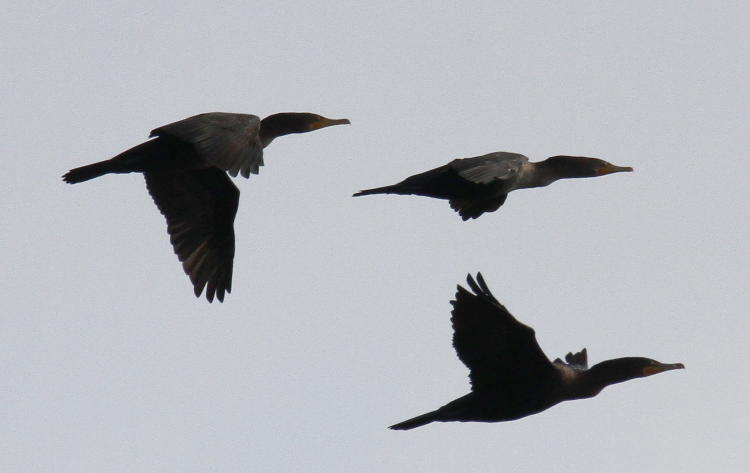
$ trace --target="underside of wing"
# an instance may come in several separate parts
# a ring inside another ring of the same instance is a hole
[[[486,212],[492,212],[498,209],[504,203],[507,198],[507,194],[502,194],[498,197],[489,199],[467,198],[456,198],[450,199],[449,203],[452,209],[458,213],[464,221],[477,218]]]
[[[216,167],[202,170],[189,170],[148,172],[144,173],[148,190],[157,206],[166,219],[171,243],[194,287],[195,295],[199,297],[205,287],[207,300],[213,301],[215,295],[222,302],[225,294],[231,292],[233,260],[235,247],[233,223],[239,202],[239,191],[225,172]]]
[[[453,343],[459,358],[469,368],[473,391],[494,390],[506,387],[522,388],[535,385],[546,379],[556,376],[555,369],[536,341],[534,330],[515,319],[505,307],[496,300],[489,290],[482,276],[478,273],[476,281],[470,276],[466,279],[472,293],[459,285],[453,302],[452,321],[454,332]]]
[[[212,112],[193,116],[155,129],[151,132],[151,136],[169,136],[191,144],[204,161],[235,176],[239,173],[244,177],[249,177],[250,173],[258,174],[259,167],[263,165],[263,148],[259,140],[260,120],[256,115],[216,112]]]

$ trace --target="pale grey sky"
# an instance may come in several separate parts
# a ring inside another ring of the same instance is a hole
[[[5,5],[0,36],[3,111],[2,242],[4,315],[0,319],[0,472],[519,472],[748,471],[749,439],[748,209],[749,9],[744,2],[390,2],[10,2]],[[139,175],[109,176],[74,187],[59,179],[70,168],[109,157],[145,139],[151,128],[209,110],[265,115],[281,111],[308,111],[351,120],[353,125],[279,139],[269,146],[260,176],[234,180],[241,190],[233,291],[222,305],[195,298],[170,246],[165,225]],[[632,354],[686,364],[687,369],[611,387],[592,400],[565,403],[520,421],[495,424],[434,424],[408,432],[390,432],[386,426],[427,411],[468,392],[467,372],[451,348],[450,300],[468,272],[482,271],[494,293],[520,320],[534,327],[549,358],[587,346],[591,362]],[[349,197],[358,189],[391,183],[451,160],[500,150],[522,152],[535,161],[556,154],[596,156],[637,171],[513,193],[500,211],[463,223],[442,200],[397,196]]]

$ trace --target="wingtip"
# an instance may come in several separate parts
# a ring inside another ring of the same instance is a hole
[[[477,283],[477,282],[471,274],[469,274],[467,278],[467,283],[470,287],[474,294],[478,296],[482,294],[481,288]]]
[[[230,292],[229,288],[225,288],[222,290],[218,290],[216,296],[219,301],[219,302],[223,303],[225,298],[226,294],[230,293]]]
[[[201,298],[205,285],[200,285],[196,284],[194,287],[194,294],[197,298]],[[205,296],[206,300],[210,303],[213,303],[214,297],[215,295],[207,288],[206,287]]]
[[[468,273],[466,279],[469,284],[483,283],[484,281],[482,274],[478,271],[475,276],[471,273]]]

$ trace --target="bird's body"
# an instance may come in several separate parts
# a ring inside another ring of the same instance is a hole
[[[433,411],[393,425],[391,429],[406,430],[437,421],[443,422],[460,421],[497,422],[515,420],[541,412],[563,401],[593,397],[608,385],[673,369],[684,368],[682,364],[663,364],[646,358],[630,357],[604,361],[588,369],[586,350],[550,362],[536,341],[534,330],[515,319],[492,295],[479,273],[476,282],[470,275],[467,281],[473,293],[459,286],[453,305],[452,320],[454,331],[453,344],[460,359],[470,369],[471,392]]]
[[[328,126],[349,123],[349,120],[333,120],[310,113],[278,113],[261,120],[256,115],[214,112],[197,115],[154,129],[151,134],[152,139],[127,150],[110,159],[73,169],[62,177],[67,183],[79,183],[105,174],[139,172],[144,174],[148,190],[157,206],[166,219],[172,245],[193,285],[196,296],[200,295],[205,287],[207,300],[212,301],[215,295],[222,302],[226,293],[231,291],[232,270],[235,247],[233,223],[239,202],[239,190],[227,175],[248,177],[259,172],[259,167],[263,165],[263,148],[277,137],[292,133],[302,133]]]
[[[360,191],[353,196],[384,194],[418,195],[448,200],[452,208],[465,220],[478,217],[484,213],[497,210],[506,200],[508,193],[518,189],[546,186],[559,179],[581,177],[591,177],[617,172],[632,171],[632,168],[620,167],[595,158],[564,156],[556,156],[540,162],[530,162],[526,156],[516,153],[496,152],[477,157],[457,159],[445,165],[410,177],[397,184]]]

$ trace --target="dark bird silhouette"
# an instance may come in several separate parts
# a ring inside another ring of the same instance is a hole
[[[277,137],[294,133],[303,133],[330,126],[351,123],[346,119],[329,119],[312,113],[279,113],[260,119],[256,115],[215,112],[197,115],[154,129],[150,135],[152,139],[136,146],[110,159],[70,170],[63,177],[64,181],[71,184],[86,181],[106,174],[139,172],[144,174],[148,190],[161,213],[165,216],[172,245],[194,287],[194,293],[198,298],[205,287],[207,301],[212,302],[215,295],[220,302],[231,289],[235,245],[233,224],[239,201],[239,190],[227,175],[249,177],[250,173],[257,174],[263,163],[263,149]]]
[[[541,412],[563,401],[589,398],[597,395],[601,390],[610,385],[671,370],[684,368],[683,363],[665,364],[648,358],[630,357],[607,360],[588,368],[586,348],[577,354],[568,353],[564,360],[556,359],[551,363],[538,344],[534,330],[515,319],[492,295],[479,272],[476,281],[469,275],[467,282],[473,293],[459,286],[452,306],[453,344],[459,358],[470,370],[471,392],[433,411],[391,426],[390,429],[407,430],[433,422],[465,421],[491,422],[510,421]]]
[[[496,152],[477,157],[458,159],[437,168],[409,177],[397,184],[364,190],[354,194],[354,196],[381,194],[417,195],[449,200],[450,207],[458,212],[464,221],[498,209],[505,201],[509,192],[519,189],[547,186],[558,179],[592,177],[619,172],[632,172],[633,168],[616,166],[600,159],[583,157],[563,156],[554,156],[540,162],[530,162],[527,157],[520,154],[507,152]]]

